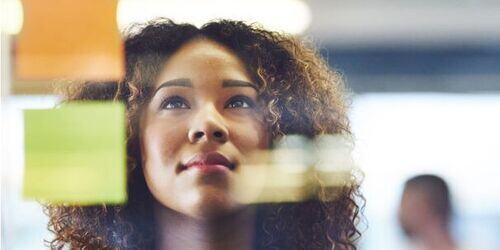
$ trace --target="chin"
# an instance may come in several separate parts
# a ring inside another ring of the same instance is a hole
[[[242,206],[236,202],[226,190],[224,191],[217,188],[210,187],[206,187],[199,191],[198,199],[192,204],[190,209],[192,216],[197,218],[204,219],[208,219],[213,218],[222,217],[233,212]]]

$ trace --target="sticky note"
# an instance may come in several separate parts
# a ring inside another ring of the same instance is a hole
[[[57,108],[41,110],[24,110],[24,116],[25,166],[23,192],[24,197],[54,204],[70,204],[87,205],[107,203],[112,204],[118,204],[126,201],[126,149],[125,112],[123,104],[115,102],[78,102],[65,104]]]
[[[15,63],[15,83],[29,83],[32,88],[45,89],[37,86],[33,81],[41,81],[40,84],[45,84],[51,80],[63,79],[68,80],[119,80],[124,74],[124,58],[123,45],[116,19],[117,0],[88,0],[75,2],[74,0],[22,0],[24,15],[23,28],[16,40]]]
[[[349,135],[325,135],[316,136],[314,141],[299,135],[288,135],[273,143],[275,149],[257,151],[240,163],[238,178],[235,182],[235,197],[240,203],[247,204],[282,202],[298,202],[311,199],[320,199],[324,201],[332,201],[339,198],[344,189],[359,185],[356,178],[355,174],[361,174],[352,156],[354,143]]]

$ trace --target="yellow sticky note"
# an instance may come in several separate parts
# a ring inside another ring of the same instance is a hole
[[[126,149],[125,112],[123,104],[114,102],[81,102],[65,104],[58,108],[43,110],[24,110],[25,128],[25,168],[23,194],[25,198],[31,198],[55,204],[69,204],[88,205],[105,203],[112,204],[122,203],[126,201]]]

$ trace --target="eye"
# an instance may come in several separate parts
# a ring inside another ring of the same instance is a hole
[[[239,95],[241,96],[235,96],[228,100],[225,106],[225,108],[240,108],[247,109],[252,108],[254,107],[254,103],[249,97],[243,96]]]
[[[188,109],[190,108],[187,101],[183,98],[179,96],[173,96],[168,98],[167,98],[163,101],[162,102],[160,108],[163,109]]]

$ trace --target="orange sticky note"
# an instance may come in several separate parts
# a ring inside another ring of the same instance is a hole
[[[16,45],[15,64],[16,79],[22,81],[62,79],[69,80],[118,80],[124,75],[124,64],[123,45],[116,21],[117,0],[87,0],[83,1],[65,0],[23,0],[24,16],[24,24]]]

